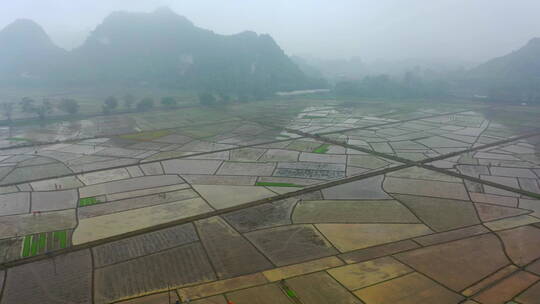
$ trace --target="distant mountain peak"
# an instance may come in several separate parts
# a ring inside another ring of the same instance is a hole
[[[122,11],[117,11],[113,12],[106,17],[100,25],[98,25],[96,29],[105,26],[113,24],[120,25],[125,28],[129,28],[134,23],[142,24],[143,23],[149,23],[160,24],[169,26],[175,26],[194,27],[194,24],[187,18],[178,14],[168,7],[161,7],[150,13]]]
[[[28,19],[18,19],[13,22],[7,25],[4,29],[0,31],[0,35],[3,37],[8,36],[10,37],[6,39],[30,37],[34,39],[38,38],[43,40],[47,40],[49,39],[42,27],[32,20]]]
[[[170,7],[166,6],[161,6],[163,7],[158,7],[154,12],[154,14],[169,15],[178,15],[177,13],[173,11]]]
[[[540,38],[532,38],[525,46],[506,55],[491,60],[477,67],[469,72],[469,80],[473,80],[477,87],[484,90],[483,94],[488,94],[490,97],[507,101],[534,102],[540,102]]]
[[[27,39],[24,34],[16,34],[0,43],[0,78],[14,79],[24,71],[48,81],[47,75],[56,75],[54,81],[80,85],[112,84],[131,85],[138,85],[142,83],[162,86],[187,88],[193,90],[201,89],[231,94],[259,96],[273,92],[302,89],[318,84],[307,78],[283,51],[270,35],[247,31],[236,35],[220,35],[208,30],[197,27],[190,21],[167,7],[163,7],[151,12],[131,12],[119,11],[111,13],[93,30],[83,45],[69,52],[61,53],[57,57],[53,51],[47,56],[46,49],[39,39]],[[44,31],[36,24],[31,22],[32,32],[41,32],[40,36],[49,39]],[[43,63],[39,70],[32,68],[37,65],[36,61]],[[16,48],[12,47],[18,40],[24,41]],[[26,52],[26,56],[19,56]],[[53,58],[46,60],[41,58]]]
[[[532,38],[529,42],[528,44],[531,45],[540,45],[540,37],[534,37],[536,38]]]
[[[161,18],[169,18],[177,20],[182,20],[183,22],[187,23],[192,26],[194,26],[192,22],[187,18],[184,16],[177,13],[169,7],[165,6],[164,7],[160,7],[156,9],[153,13],[153,15],[159,16]]]
[[[61,50],[53,42],[42,27],[32,20],[28,19],[17,19],[0,31],[0,44],[5,48],[11,49],[14,53],[17,49],[22,50],[34,49],[36,50],[43,49],[50,49],[48,50],[56,49]]]
[[[42,30],[41,26],[34,21],[30,19],[22,18],[18,18],[20,19],[17,19],[5,27],[5,29],[25,28],[32,28]]]
[[[243,31],[237,34],[239,36],[253,37],[257,37],[259,35],[256,32],[247,30],[245,31]]]
[[[56,65],[65,53],[65,51],[55,45],[40,25],[33,21],[28,19],[17,19],[0,31],[0,79],[7,75],[12,75],[16,77],[23,75],[25,77],[38,78],[47,74],[49,65]]]

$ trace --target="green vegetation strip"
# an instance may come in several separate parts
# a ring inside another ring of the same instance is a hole
[[[22,258],[30,256],[30,250],[31,246],[32,236],[28,236],[24,237],[22,253]]]
[[[23,245],[22,255],[23,257],[27,257],[37,255],[38,251],[43,248],[44,249],[45,248],[46,240],[46,236],[43,232],[43,234],[35,235],[29,235],[24,238]]]
[[[314,150],[313,149],[313,153],[322,154],[323,154],[327,153],[331,145],[329,144],[324,144],[322,145]]]
[[[282,290],[293,303],[299,304],[303,304],[304,303],[300,300],[295,291],[294,291],[286,284],[284,280],[281,280],[280,283],[280,287]]]
[[[30,140],[25,138],[15,137],[9,137],[11,138],[7,138],[7,140],[12,141],[30,142],[32,141]]]
[[[256,186],[260,186],[277,187],[302,187],[302,186],[290,183],[286,183],[270,182],[258,182],[257,181]]]
[[[55,231],[57,232],[53,232],[53,240],[59,242],[59,248],[62,249],[63,249],[67,247],[67,232],[65,231]]]
[[[38,250],[40,251],[44,251],[46,247],[47,241],[47,237],[46,233],[43,233],[39,234],[38,246]]]
[[[39,237],[35,235],[32,238],[31,248],[30,251],[30,255],[32,256],[37,255],[38,251],[38,243]]]
[[[24,237],[21,255],[24,258],[38,255],[40,253],[58,249],[63,249],[67,247],[67,242],[68,236],[67,231],[57,231],[50,233],[46,233],[46,232],[33,235],[28,235]],[[49,244],[53,247],[48,249],[48,238],[52,238],[52,240]]]
[[[79,206],[82,207],[93,205],[101,203],[103,203],[94,197],[89,197],[87,198],[83,198],[79,200]]]

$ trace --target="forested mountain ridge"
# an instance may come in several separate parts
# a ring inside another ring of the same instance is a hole
[[[540,38],[533,38],[523,47],[511,53],[491,60],[480,65],[470,72],[474,75],[495,78],[520,77],[540,77]]]
[[[335,92],[338,97],[353,98],[389,98],[393,99],[416,98],[452,97],[467,98],[479,97],[488,101],[511,103],[540,103],[540,38],[534,38],[521,48],[511,53],[488,61],[468,70],[457,70],[446,73],[432,73],[428,70],[414,69],[405,73],[401,76],[392,76],[384,74],[370,75],[360,79],[351,79],[338,82],[335,87]]]
[[[466,81],[477,89],[480,94],[484,94],[491,98],[509,101],[536,102],[540,102],[540,38],[533,38],[523,47],[507,55],[490,60],[469,71],[466,77]]]
[[[55,46],[43,29],[33,21],[25,19],[18,19],[0,31],[0,81],[4,81],[8,79],[17,79],[29,81],[34,81],[42,79],[47,76],[48,72],[54,69],[66,56],[67,52],[59,47]]]
[[[75,86],[95,85],[160,86],[207,90],[225,93],[259,95],[277,91],[310,88],[320,86],[320,82],[309,78],[296,66],[269,35],[259,35],[253,32],[245,32],[234,35],[222,35],[197,27],[187,19],[168,9],[160,9],[150,13],[139,13],[117,12],[111,14],[91,33],[83,45],[70,52],[63,52],[61,62],[47,67],[48,80],[37,74],[44,83],[58,83]],[[11,69],[4,77],[24,81],[21,77],[21,71]],[[9,39],[0,42],[0,48],[10,43]]]

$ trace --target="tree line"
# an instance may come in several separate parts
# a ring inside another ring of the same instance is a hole
[[[80,103],[76,99],[70,98],[65,98],[58,101],[53,101],[47,97],[39,101],[33,98],[28,97],[24,97],[18,102],[8,102],[0,103],[0,109],[9,123],[13,120],[13,114],[18,106],[22,113],[32,114],[40,120],[44,120],[52,114],[56,110],[72,115],[80,114]],[[123,108],[128,111],[134,111],[142,112],[150,110],[155,107],[155,100],[151,97],[146,97],[139,100],[130,94],[127,94],[120,99],[114,96],[110,96],[105,99],[101,107],[103,114],[109,114],[119,109],[122,103]],[[173,108],[178,105],[178,101],[176,97],[169,96],[161,98],[160,102],[161,106],[168,108]]]
[[[104,114],[108,114],[114,111],[119,108],[120,102],[123,102],[124,109],[130,111],[135,110],[139,112],[147,111],[153,109],[155,105],[155,100],[151,97],[147,97],[143,98],[138,101],[132,94],[127,94],[120,100],[114,96],[110,96],[106,98],[102,106],[102,111]],[[173,108],[177,106],[178,102],[177,98],[170,96],[160,98],[160,103],[162,107]]]
[[[408,72],[402,77],[391,77],[387,75],[368,76],[359,80],[350,80],[338,82],[335,86],[334,91],[337,97],[346,98],[350,97],[371,98],[400,99],[415,98],[438,97],[449,95],[449,85],[445,80],[436,78],[428,79],[412,72]]]

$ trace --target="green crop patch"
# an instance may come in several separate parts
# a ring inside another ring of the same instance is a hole
[[[11,138],[7,138],[7,140],[12,141],[28,142],[31,142],[31,140],[25,138],[17,137],[9,137]]]
[[[295,292],[292,290],[286,290],[287,296],[289,296],[291,298],[295,298],[297,297]]]
[[[82,207],[89,206],[102,203],[104,203],[94,197],[89,197],[87,198],[83,198],[79,200],[79,206]]]
[[[45,232],[40,234],[32,235],[28,235],[24,237],[22,252],[21,254],[23,258],[37,255],[39,251],[43,252],[45,250],[47,237]]]
[[[330,144],[324,144],[322,145],[314,150],[313,149],[313,153],[322,154],[323,154],[327,153],[330,147]]]
[[[22,254],[21,254],[23,258],[25,257],[29,257],[30,255],[30,251],[32,239],[32,236],[25,236],[23,242]]]
[[[302,186],[290,183],[286,183],[270,182],[258,182],[257,181],[256,186],[260,186],[277,187],[302,187]]]
[[[24,258],[33,256],[55,250],[67,248],[68,244],[68,231],[64,230],[63,231],[47,232],[25,236],[23,240],[21,255]]]
[[[39,237],[36,235],[35,234],[32,238],[31,246],[30,251],[30,255],[32,256],[37,255],[38,251],[38,241]]]
[[[53,232],[53,240],[54,242],[58,242],[60,250],[61,249],[63,249],[67,247],[67,235],[66,231],[55,231],[57,232]]]
[[[45,251],[46,246],[47,242],[47,237],[46,233],[43,233],[39,234],[38,246],[38,250],[41,251]]]

